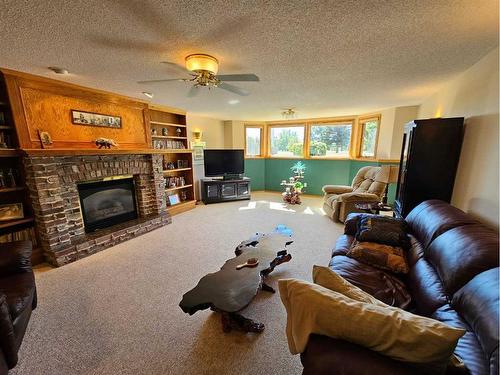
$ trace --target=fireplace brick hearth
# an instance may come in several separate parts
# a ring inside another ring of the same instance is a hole
[[[170,223],[171,219],[167,212],[164,192],[165,186],[162,170],[162,155],[151,154],[143,155],[127,155],[56,156],[26,156],[24,160],[26,179],[34,212],[36,226],[46,260],[53,265],[60,266],[87,256],[138,235]],[[134,179],[137,205],[138,219],[102,230],[94,233],[86,234],[82,215],[77,187],[78,183],[101,180],[107,177],[123,176],[132,175]]]

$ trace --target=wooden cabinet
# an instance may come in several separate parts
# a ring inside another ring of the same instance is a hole
[[[394,211],[397,217],[405,217],[416,206],[423,201],[436,198],[450,203],[459,159],[463,136],[464,118],[435,118],[437,119],[416,120],[407,124],[404,131],[397,190]]]
[[[242,179],[231,180],[215,179],[201,179],[202,200],[205,204],[229,201],[250,199],[250,179],[245,177]]]

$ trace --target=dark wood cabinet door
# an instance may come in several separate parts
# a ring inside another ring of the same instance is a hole
[[[416,120],[406,125],[403,140],[397,191],[395,205],[396,216],[404,217],[416,206],[423,201],[431,199],[438,199],[449,202],[451,199],[463,136],[463,118]]]

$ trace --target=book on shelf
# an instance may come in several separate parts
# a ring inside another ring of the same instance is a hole
[[[153,143],[153,147],[156,149],[186,149],[186,144],[182,141],[173,140],[167,139],[169,140],[154,140]]]
[[[166,185],[165,185],[167,189],[185,186],[186,184],[185,178],[183,177],[174,176],[172,177],[166,177],[165,179]]]
[[[37,245],[37,241],[36,236],[35,229],[32,227],[2,235],[0,235],[0,243],[10,242],[17,241],[26,240],[30,240],[35,248]]]

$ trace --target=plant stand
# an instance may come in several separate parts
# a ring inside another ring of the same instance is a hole
[[[307,187],[307,183],[302,182],[304,175],[305,165],[300,161],[290,168],[293,171],[294,175],[287,180],[283,180],[280,185],[284,187],[285,190],[282,195],[284,201],[290,204],[301,204],[300,196],[303,192],[303,188]]]

